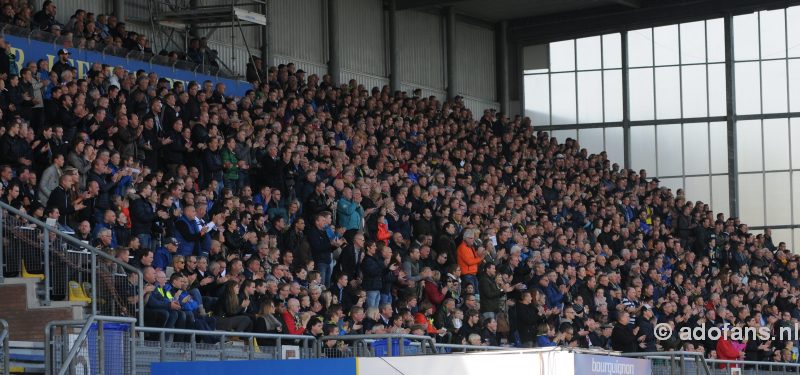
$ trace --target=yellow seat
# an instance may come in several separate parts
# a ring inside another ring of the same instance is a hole
[[[75,281],[68,281],[69,297],[69,301],[76,302],[82,302],[91,303],[91,298],[87,296],[83,289],[79,283]]]
[[[37,274],[29,273],[26,268],[24,260],[23,260],[21,265],[22,273],[22,277],[25,278],[36,278],[40,280],[41,282],[45,278],[44,274]]]
[[[257,353],[261,353],[261,351],[260,346],[259,346],[255,337],[252,337],[250,340],[250,346],[251,344],[254,348],[254,352]]]

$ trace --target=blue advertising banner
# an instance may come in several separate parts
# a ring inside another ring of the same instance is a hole
[[[201,74],[185,70],[175,69],[171,67],[141,61],[103,54],[98,52],[73,48],[69,49],[71,56],[70,62],[78,71],[78,78],[84,78],[93,63],[97,62],[113,66],[121,66],[130,71],[143,70],[156,73],[159,77],[163,77],[172,82],[177,80],[186,83],[193,81],[201,82],[208,80],[225,83],[227,95],[242,96],[252,86],[247,82]],[[57,59],[57,50],[60,48],[52,44],[10,35],[5,35],[6,41],[11,44],[12,50],[16,57],[17,66],[21,69],[26,64],[31,61],[36,61],[43,58],[48,60],[51,67]]]
[[[598,374],[623,375],[646,374],[651,374],[651,361],[646,359],[640,359],[615,356],[607,356],[583,354],[575,354],[574,374]]]
[[[151,367],[151,375],[209,375],[232,374],[255,374],[286,375],[311,374],[340,375],[356,375],[356,358],[344,358],[342,359],[272,360],[260,360],[246,361],[242,360],[224,361],[165,362],[152,362]]]

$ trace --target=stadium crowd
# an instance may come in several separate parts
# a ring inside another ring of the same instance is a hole
[[[135,317],[137,299],[144,299],[146,324],[157,327],[320,335],[327,334],[408,333],[430,335],[440,342],[527,347],[555,346],[592,347],[625,351],[694,350],[716,358],[797,362],[797,342],[790,340],[750,341],[655,339],[652,327],[658,322],[680,327],[734,325],[777,329],[798,321],[798,259],[784,243],[774,244],[769,230],[756,235],[737,219],[713,213],[707,203],[690,201],[682,192],[664,188],[644,171],[627,170],[607,159],[606,153],[591,154],[570,138],[561,143],[533,127],[529,119],[488,110],[474,116],[458,96],[451,101],[347,83],[337,86],[330,76],[307,75],[292,64],[275,66],[242,97],[227,96],[225,84],[169,82],[156,74],[94,64],[84,80],[69,63],[69,49],[62,49],[53,67],[44,60],[28,64],[16,74],[0,60],[0,164],[1,201],[42,219],[56,219],[60,228],[142,269],[145,288],[138,291],[135,272],[116,288],[124,303],[117,309]],[[342,355],[343,347],[331,342],[330,355]]]

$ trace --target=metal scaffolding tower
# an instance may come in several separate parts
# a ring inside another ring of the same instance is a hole
[[[249,0],[245,2],[232,1],[228,4],[212,5],[198,5],[198,0],[149,0],[148,5],[150,16],[148,22],[151,29],[151,38],[154,44],[154,49],[175,49],[187,52],[189,47],[189,39],[203,36],[202,32],[209,32],[205,36],[209,36],[218,29],[229,28],[238,30],[251,63],[255,65],[252,59],[251,44],[244,32],[245,27],[261,27],[266,41],[267,34],[267,5],[265,0]],[[236,30],[230,32],[230,47],[232,59],[236,59]],[[246,72],[234,72],[221,60],[216,61],[231,73],[244,76]],[[207,70],[204,60],[201,69]],[[255,46],[256,50],[261,50]]]

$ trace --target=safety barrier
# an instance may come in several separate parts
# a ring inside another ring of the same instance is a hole
[[[138,297],[143,288],[143,280],[141,271],[107,253],[64,233],[64,229],[46,224],[31,216],[0,201],[0,269],[5,277],[17,277],[36,278],[43,284],[42,305],[50,305],[52,300],[67,300],[90,303],[92,315],[101,315],[135,317],[143,325],[143,299]]]
[[[45,326],[45,374],[59,375],[87,373],[114,374],[149,374],[152,362],[249,360],[270,359],[296,359],[422,355],[504,350],[509,348],[435,343],[431,337],[399,334],[326,336],[318,338],[307,335],[298,335],[171,329],[137,326],[134,318],[106,316],[92,316],[84,321],[54,321]]]
[[[627,353],[623,356],[644,358],[652,360],[653,375],[766,375],[795,374],[800,373],[800,364],[794,363],[735,360],[705,359],[702,353],[682,351],[668,352]]]
[[[6,320],[0,319],[0,374],[4,375],[8,375],[10,371],[10,363],[9,328],[8,324]]]

